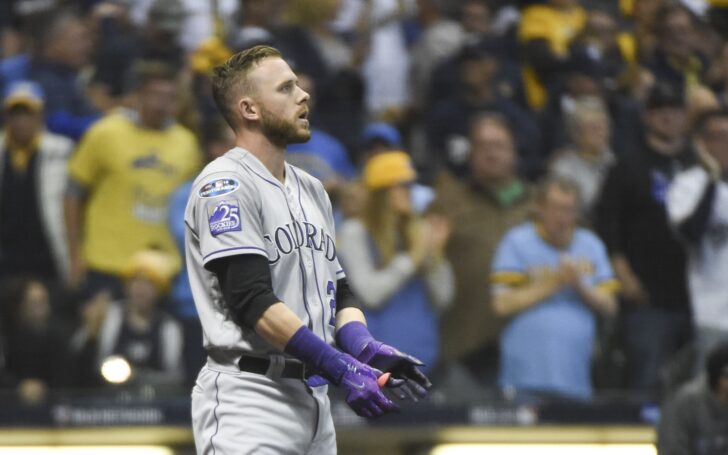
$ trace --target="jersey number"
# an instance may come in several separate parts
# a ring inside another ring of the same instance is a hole
[[[336,303],[335,294],[336,290],[335,285],[333,281],[328,281],[327,283],[326,292],[327,296],[333,297],[329,300],[329,304],[331,309],[331,317],[329,323],[331,326],[335,326],[336,320],[335,316],[336,312]]]

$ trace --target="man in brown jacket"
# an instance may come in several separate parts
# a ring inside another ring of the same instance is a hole
[[[441,358],[461,363],[477,376],[481,385],[495,385],[495,375],[497,371],[497,342],[502,322],[494,313],[491,306],[488,281],[492,256],[503,234],[510,228],[526,220],[532,208],[531,190],[516,174],[517,155],[512,132],[506,120],[496,114],[483,114],[472,122],[470,133],[471,150],[468,180],[460,181],[449,175],[440,176],[436,185],[436,199],[430,208],[430,212],[444,215],[449,218],[453,229],[447,249],[448,258],[453,266],[456,279],[456,298],[451,308],[443,315],[441,329],[442,350]]]

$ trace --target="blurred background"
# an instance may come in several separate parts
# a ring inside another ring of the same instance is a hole
[[[215,108],[209,83],[213,68],[236,52],[259,43],[281,49],[311,97],[311,141],[290,146],[287,159],[323,181],[332,199],[338,228],[339,253],[375,336],[423,359],[435,386],[426,400],[373,423],[357,418],[332,391],[341,454],[656,454],[728,455],[728,76],[728,1],[708,0],[2,0],[0,12],[0,454],[81,453],[193,454],[188,397],[206,353],[184,266],[184,209],[194,176],[208,162],[234,147],[234,135]]]

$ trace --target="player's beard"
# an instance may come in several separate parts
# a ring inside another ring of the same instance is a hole
[[[307,142],[310,138],[311,134],[308,128],[298,125],[298,120],[297,116],[293,121],[287,121],[277,116],[264,108],[261,108],[261,127],[263,134],[273,143],[282,146],[290,144]]]

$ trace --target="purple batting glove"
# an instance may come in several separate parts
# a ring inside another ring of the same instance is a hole
[[[358,415],[370,418],[375,418],[390,412],[398,412],[400,407],[383,394],[376,379],[383,373],[358,361],[347,354],[343,354],[338,360],[346,365],[346,370],[340,380],[339,384],[346,392],[346,402]]]
[[[432,385],[428,378],[417,368],[424,365],[420,360],[408,354],[402,352],[393,347],[375,340],[369,342],[357,357],[358,360],[382,371],[386,371],[391,373],[394,379],[404,380],[404,384],[400,388],[399,393],[394,391],[399,398],[407,398],[402,394],[406,392],[413,401],[423,398],[427,395],[427,391]]]
[[[322,374],[314,374],[307,377],[304,382],[310,387],[314,388],[326,385],[330,385],[333,383]],[[403,385],[405,381],[401,379],[396,379],[390,375],[385,385],[386,387],[391,388],[397,388]],[[377,374],[381,375],[382,373],[378,371]],[[380,387],[382,386],[380,382]]]
[[[377,381],[382,372],[360,362],[349,354],[341,352],[326,343],[305,326],[301,326],[291,337],[286,344],[284,351],[319,371],[319,373],[307,379],[306,383],[310,386],[321,386],[328,382],[338,385],[346,391],[346,403],[359,415],[370,418],[378,417],[386,413],[399,411],[399,407],[383,394]]]

